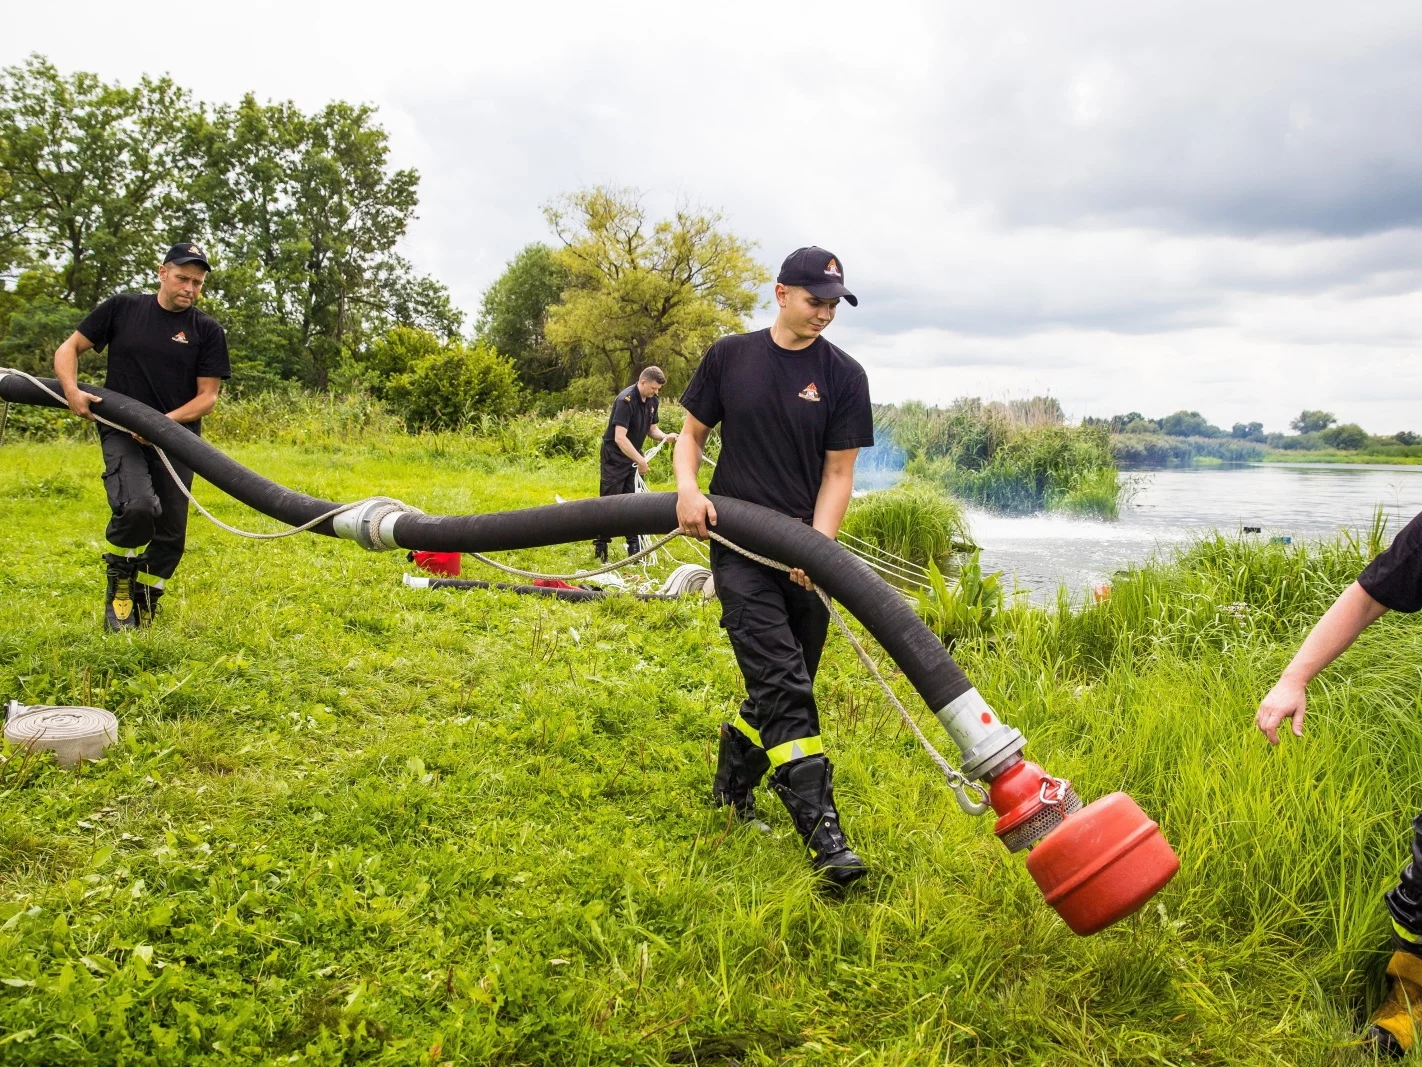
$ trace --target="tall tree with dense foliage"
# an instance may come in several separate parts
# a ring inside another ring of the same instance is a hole
[[[374,109],[337,102],[309,115],[290,103],[259,104],[250,94],[236,107],[219,107],[204,123],[200,137],[207,163],[193,187],[225,269],[214,276],[214,293],[230,314],[234,353],[240,359],[258,355],[282,377],[299,377],[322,389],[345,354],[396,323],[425,327],[447,337],[457,334],[461,319],[441,285],[412,277],[410,266],[393,252],[405,233],[417,203],[418,176],[414,170],[389,170],[388,134],[374,122]]]
[[[1317,433],[1326,429],[1338,421],[1333,413],[1320,410],[1304,410],[1299,416],[1290,422],[1290,427],[1301,434]]]
[[[513,361],[524,388],[540,392],[562,392],[577,372],[576,360],[563,358],[546,337],[545,327],[549,308],[558,302],[570,280],[570,274],[547,245],[535,242],[522,249],[485,293],[476,326],[477,336]]]
[[[759,289],[771,277],[753,257],[754,245],[724,230],[722,215],[680,207],[669,220],[652,221],[636,191],[599,187],[567,195],[544,208],[547,221],[563,245],[555,253],[556,261],[568,272],[569,280],[560,303],[549,309],[545,335],[571,365],[603,383],[610,394],[636,381],[643,368],[656,364],[666,372],[671,390],[685,384],[709,344],[718,337],[746,329],[748,317],[760,303]]]
[[[140,284],[152,273],[156,250],[181,236],[172,231],[183,213],[183,189],[194,162],[183,133],[192,107],[187,95],[167,78],[144,78],[131,90],[84,72],[65,77],[43,57],[36,55],[0,73],[0,246],[9,267],[18,262],[53,274],[53,296],[84,310],[119,290]]]

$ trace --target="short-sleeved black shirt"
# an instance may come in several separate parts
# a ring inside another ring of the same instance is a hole
[[[696,419],[709,426],[721,425],[721,450],[710,486],[711,492],[752,502],[811,523],[822,477],[825,453],[872,446],[874,441],[872,413],[866,373],[856,361],[821,336],[803,350],[787,350],[773,343],[768,329],[720,339],[711,345],[680,401]]]
[[[77,330],[100,351],[109,348],[105,387],[135,399],[165,413],[180,407],[197,396],[197,377],[229,378],[231,373],[225,332],[213,318],[193,307],[175,313],[162,308],[154,294],[127,293],[113,296],[96,307],[80,324]],[[187,425],[196,432],[201,431],[198,421]]]
[[[626,430],[629,441],[636,450],[640,451],[652,425],[658,424],[659,415],[659,395],[653,395],[643,400],[638,387],[635,383],[619,393],[612,406],[603,439],[602,456],[604,464],[630,468],[635,465],[615,444],[615,428],[622,425]]]
[[[1411,613],[1422,609],[1422,513],[1418,514],[1397,535],[1389,548],[1377,556],[1359,576],[1358,582],[1372,598],[1389,609]]]

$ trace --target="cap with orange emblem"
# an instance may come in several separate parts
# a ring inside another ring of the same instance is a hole
[[[843,298],[852,306],[857,306],[858,300],[845,286],[842,266],[838,258],[826,250],[817,246],[801,247],[790,254],[782,265],[777,281],[782,284],[803,287],[816,297],[823,299]]]

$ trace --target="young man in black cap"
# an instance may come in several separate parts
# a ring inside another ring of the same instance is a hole
[[[659,411],[659,394],[666,381],[664,372],[657,366],[647,366],[641,373],[637,382],[620,392],[614,400],[600,450],[600,497],[634,493],[637,474],[646,476],[649,464],[640,450],[648,434],[656,441],[676,440],[677,434],[664,434],[658,425]],[[594,554],[603,563],[607,562],[611,536],[594,540]],[[639,550],[640,539],[635,534],[626,536],[629,556]]]
[[[839,259],[820,247],[797,249],[785,260],[774,288],[779,314],[770,329],[720,339],[710,347],[681,399],[687,413],[675,454],[680,528],[704,539],[717,522],[714,504],[698,489],[697,474],[709,430],[720,423],[722,445],[710,492],[756,503],[808,523],[828,538],[836,538],[851,495],[857,449],[873,445],[873,422],[866,376],[859,364],[821,336],[842,299],[857,307],[857,298],[846,288]],[[713,796],[745,821],[755,817],[753,790],[772,767],[770,787],[781,797],[812,856],[812,865],[834,884],[847,885],[868,871],[841,831],[832,791],[832,768],[822,749],[813,684],[827,631],[828,614],[803,570],[785,573],[754,562],[713,541],[712,564],[725,627],[749,693],[732,722],[722,724]]]
[[[195,433],[200,433],[200,419],[214,408],[222,380],[231,376],[225,333],[215,320],[194,307],[210,267],[198,245],[185,243],[172,246],[158,272],[158,293],[126,293],[109,298],[92,311],[54,354],[55,371],[71,410],[90,420],[101,398],[83,391],[77,382],[78,360],[87,351],[108,349],[106,388],[144,402]],[[102,424],[98,427],[105,464],[103,477],[112,514],[107,528],[105,625],[111,631],[131,629],[152,620],[166,580],[172,576],[184,552],[188,502],[148,442]],[[173,461],[186,487],[191,487],[193,472]]]
[[[1422,517],[1419,513],[1397,536],[1390,547],[1373,560],[1340,596],[1317,623],[1258,709],[1255,723],[1273,745],[1279,744],[1279,727],[1288,719],[1295,737],[1303,737],[1307,686],[1321,671],[1351,646],[1361,632],[1389,610],[1414,613],[1422,609]],[[1418,1031],[1422,1029],[1422,818],[1420,814],[1413,822],[1412,855],[1396,886],[1383,896],[1392,921],[1391,955],[1387,967],[1389,993],[1370,1018],[1363,1044],[1377,1053],[1398,1059],[1418,1046]]]

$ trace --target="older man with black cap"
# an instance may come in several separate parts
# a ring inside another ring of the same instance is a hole
[[[687,415],[675,453],[680,528],[704,539],[717,522],[713,502],[698,489],[697,474],[709,430],[720,423],[722,445],[710,492],[756,503],[809,524],[826,537],[836,538],[850,499],[857,449],[873,445],[873,420],[865,372],[856,361],[820,335],[833,320],[841,298],[856,307],[858,299],[846,288],[840,259],[814,246],[796,250],[784,262],[775,287],[778,316],[769,329],[720,339],[710,347],[681,399]],[[828,614],[803,571],[780,572],[712,543],[712,564],[725,627],[749,694],[732,720],[722,724],[713,792],[718,805],[731,805],[741,820],[755,819],[753,790],[772,767],[770,786],[782,799],[812,856],[813,867],[834,884],[846,886],[868,870],[846,841],[833,799],[832,770],[821,741],[813,684],[827,632]]]
[[[79,358],[89,350],[108,351],[105,388],[141,401],[198,434],[203,416],[213,410],[222,380],[231,376],[226,339],[222,326],[194,306],[211,267],[198,245],[183,242],[169,249],[158,272],[158,293],[123,293],[110,298],[94,309],[54,354],[55,371],[71,410],[90,420],[101,398],[81,390],[77,378]],[[107,528],[105,625],[109,630],[128,630],[152,620],[166,580],[173,576],[184,551],[188,512],[187,501],[151,445],[136,436],[100,424],[98,428],[105,464],[103,477],[112,514]],[[173,462],[186,487],[191,487],[193,472]]]

